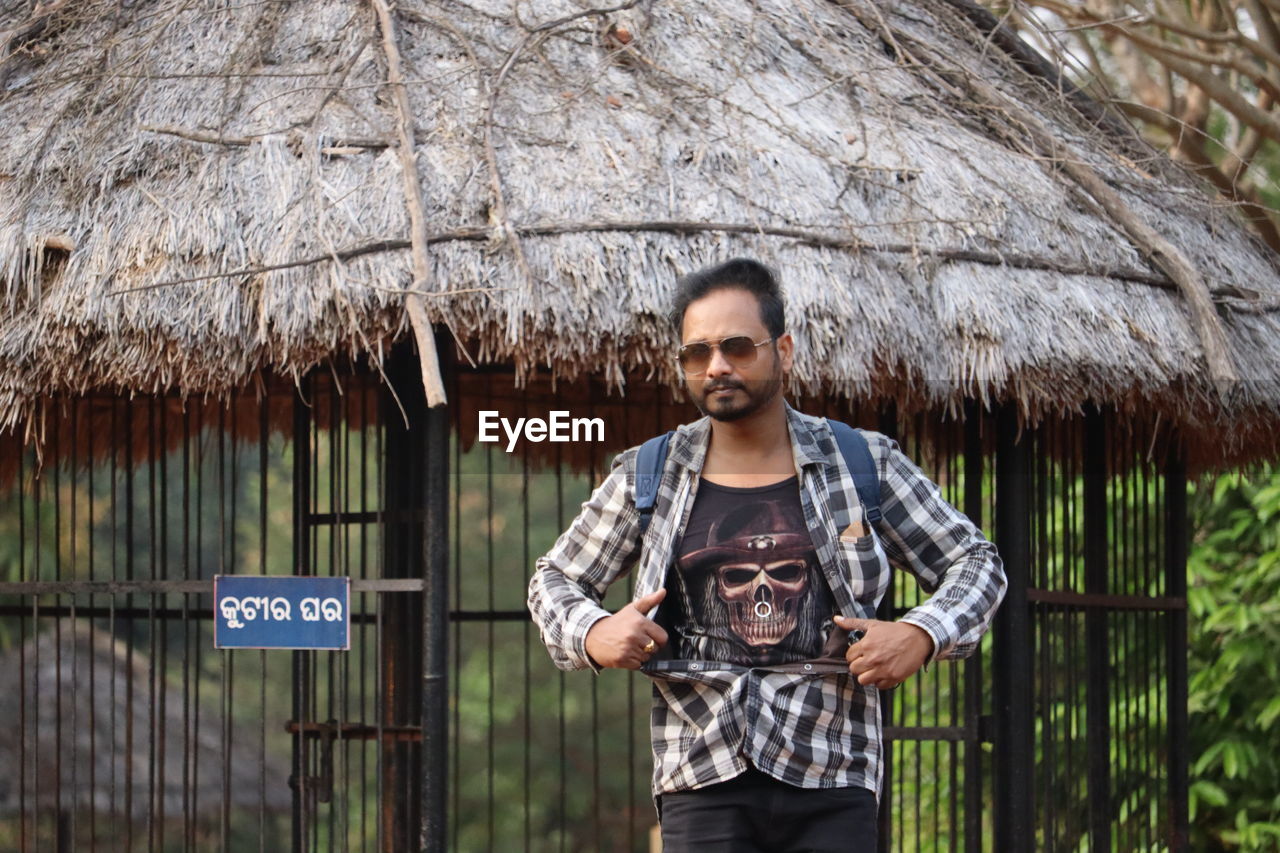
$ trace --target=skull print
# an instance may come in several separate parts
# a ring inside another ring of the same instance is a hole
[[[809,577],[804,559],[789,559],[761,564],[729,564],[718,567],[717,594],[729,607],[732,630],[750,646],[774,645],[780,642],[795,629],[801,600],[809,588]]]
[[[676,584],[676,614],[688,614],[672,625],[689,640],[679,651],[690,657],[763,665],[811,657],[821,649],[833,607],[805,522],[794,480],[761,489],[720,491],[714,484],[705,484],[685,534],[687,545],[681,553]]]

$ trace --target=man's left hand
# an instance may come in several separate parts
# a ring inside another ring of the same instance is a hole
[[[851,618],[837,615],[834,620],[838,626],[851,632],[862,631],[864,637],[848,647],[845,655],[850,671],[862,685],[872,685],[881,690],[896,687],[920,669],[933,654],[933,641],[927,632],[915,625],[908,623]]]

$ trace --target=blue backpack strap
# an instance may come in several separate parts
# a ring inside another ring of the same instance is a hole
[[[882,516],[880,508],[880,480],[867,442],[861,432],[842,422],[828,418],[827,420],[847,468],[854,480],[856,490],[860,500],[866,510],[868,521],[872,524],[878,523]]]
[[[646,531],[654,511],[658,491],[667,455],[669,442],[674,431],[670,431],[662,435],[649,439],[641,445],[636,458],[635,479],[635,505],[640,514],[641,536]]]

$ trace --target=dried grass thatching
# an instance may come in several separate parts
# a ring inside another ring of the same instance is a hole
[[[1029,418],[1075,410],[1090,399],[1143,419],[1158,413],[1219,461],[1275,453],[1280,415],[1277,260],[1192,178],[1063,92],[966,0],[632,3],[604,12],[567,0],[403,0],[394,10],[428,233],[429,276],[412,276],[404,185],[394,142],[400,125],[374,8],[352,0],[228,4],[57,2],[33,18],[29,1],[2,0],[0,77],[0,427],[23,429],[52,395],[90,392],[220,394],[245,385],[262,369],[294,376],[335,355],[381,354],[409,329],[405,300],[422,298],[431,321],[448,324],[479,362],[511,362],[522,375],[544,364],[565,380],[590,373],[620,387],[634,370],[665,383],[674,379],[663,315],[675,276],[732,254],[759,255],[782,269],[799,349],[795,392],[858,399],[895,398],[901,411],[955,409],[963,398],[1017,400]],[[416,278],[430,295],[405,297]]]

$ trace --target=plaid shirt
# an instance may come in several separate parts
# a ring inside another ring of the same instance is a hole
[[[733,778],[746,770],[747,761],[774,778],[805,788],[861,786],[879,793],[882,749],[878,690],[858,684],[847,672],[782,672],[714,661],[653,659],[642,668],[654,682],[651,728],[654,759],[653,794],[696,788]],[[931,597],[901,618],[930,634],[936,659],[965,657],[973,651],[1004,594],[1005,579],[996,549],[963,514],[944,501],[937,487],[881,433],[864,432],[879,473],[883,519],[869,535],[850,543],[838,536],[861,511],[854,484],[825,419],[804,415],[787,406],[786,410],[804,518],[837,607],[845,615],[872,619],[888,586],[890,565],[911,572]],[[679,427],[671,441],[651,523],[642,540],[633,493],[637,447],[619,454],[608,477],[538,565],[529,586],[529,608],[556,665],[562,669],[597,668],[584,650],[586,634],[594,623],[610,614],[599,605],[609,586],[639,563],[633,597],[638,598],[662,588],[693,506],[710,434],[709,418]]]

